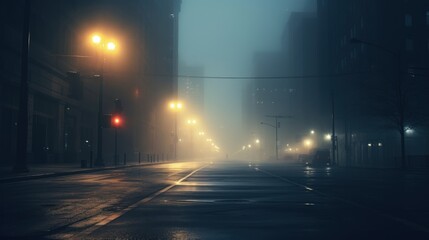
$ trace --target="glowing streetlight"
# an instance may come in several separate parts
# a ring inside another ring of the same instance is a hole
[[[306,147],[310,147],[314,144],[313,143],[310,139],[305,139],[304,142],[303,142]]]
[[[313,131],[312,129],[310,132],[311,135],[314,135],[315,133],[314,129]]]
[[[407,135],[411,135],[415,133],[415,130],[413,128],[406,126],[405,129],[405,134]]]
[[[104,41],[104,40],[100,35],[94,34],[91,39],[94,44],[100,46],[101,49],[104,50],[112,51],[116,49],[116,43],[115,43],[112,41]],[[104,59],[103,60],[104,62]]]
[[[107,49],[110,50],[115,50],[116,46],[115,43],[111,42],[108,42],[107,45]]]
[[[103,89],[104,73],[105,55],[105,51],[111,51],[115,50],[116,45],[112,42],[104,42],[100,35],[94,34],[91,39],[93,43],[97,45],[97,47],[101,53],[101,68],[99,76],[98,74],[99,82],[99,97],[98,116],[97,147],[97,157],[95,163],[96,166],[104,166],[104,163],[102,155],[103,139],[102,135],[103,115],[102,103],[103,101]]]
[[[179,101],[173,101],[169,103],[170,110],[171,108],[174,111],[179,111],[183,108],[183,104]]]
[[[98,35],[93,35],[92,39],[93,43],[97,44],[101,43],[101,37]]]
[[[331,141],[331,134],[325,134],[324,139],[327,141]]]
[[[188,119],[187,122],[187,124],[192,125],[194,125],[198,122],[194,119]]]

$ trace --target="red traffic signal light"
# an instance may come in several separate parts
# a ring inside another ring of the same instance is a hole
[[[121,127],[123,124],[123,118],[119,115],[112,115],[111,120],[111,126],[114,127]]]

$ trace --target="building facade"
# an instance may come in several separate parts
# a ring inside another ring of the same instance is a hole
[[[105,56],[103,111],[106,115],[114,111],[114,99],[121,99],[124,108],[125,124],[118,134],[120,152],[128,153],[128,159],[136,158],[139,151],[143,156],[151,151],[150,146],[153,140],[150,136],[151,122],[159,113],[159,107],[167,96],[174,95],[177,88],[177,24],[181,1],[157,1],[145,0],[122,3],[101,1],[39,1],[31,3],[30,28],[31,38],[29,68],[29,81],[28,163],[77,163],[83,160],[88,161],[95,152],[97,144],[97,119],[99,88],[99,80],[94,75],[100,74],[100,62],[95,49],[89,44],[91,31],[103,29],[105,35],[114,35],[118,42],[119,56]],[[2,159],[0,164],[13,164],[16,154],[17,125],[21,57],[20,59],[24,1],[9,1],[1,10],[1,28],[2,34],[0,40],[3,53],[1,57],[0,108],[0,126]],[[113,130],[106,128],[103,132],[104,157],[107,165],[113,162]],[[167,154],[169,147],[167,143],[163,143],[158,152]],[[169,121],[160,127],[160,129],[169,128]],[[165,130],[165,138],[170,138],[169,130]],[[166,76],[159,80],[160,75]]]
[[[426,150],[428,145],[427,132],[427,107],[421,104],[425,99],[427,84],[429,56],[429,21],[429,3],[425,1],[352,1],[318,0],[318,15],[320,26],[320,69],[330,82],[329,87],[335,104],[336,128],[338,140],[337,153],[340,165],[361,166],[398,167],[400,163],[399,119],[404,115],[405,127],[410,129],[405,137],[406,154],[410,165],[419,165],[420,159],[428,154]]]

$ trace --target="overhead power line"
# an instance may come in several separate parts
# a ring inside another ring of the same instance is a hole
[[[339,77],[355,75],[360,75],[365,74],[374,73],[374,71],[362,71],[364,72],[342,73],[338,74],[314,75],[299,75],[277,76],[220,76],[198,75],[177,75],[177,77],[181,78],[204,79],[219,79],[242,80],[257,80],[280,79],[303,79],[320,78]],[[172,75],[156,74],[149,74],[145,76],[158,77],[172,77]]]

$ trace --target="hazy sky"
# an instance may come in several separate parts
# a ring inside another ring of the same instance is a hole
[[[280,49],[282,33],[290,12],[303,10],[313,0],[188,0],[183,0],[180,16],[179,29],[179,60],[189,65],[204,66],[206,76],[249,76],[253,74],[252,66],[254,53],[260,51],[275,51]],[[212,131],[222,132],[218,136],[221,146],[233,149],[241,145],[239,137],[241,128],[241,101],[242,81],[232,80],[205,80],[205,105],[207,121],[211,123]],[[229,135],[232,131],[236,134]]]

